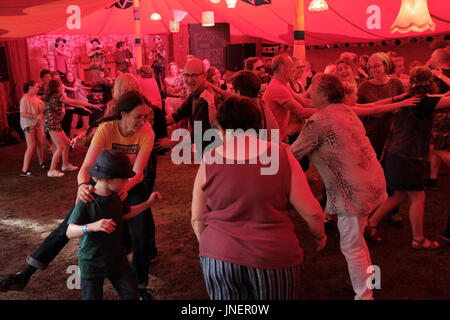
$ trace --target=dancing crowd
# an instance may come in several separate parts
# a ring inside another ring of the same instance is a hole
[[[140,67],[135,75],[129,73],[129,65],[122,60],[131,56],[124,48],[123,42],[117,44],[117,60],[123,63],[116,78],[106,75],[96,83],[83,82],[70,70],[54,72],[42,69],[40,82],[31,79],[24,86],[24,95],[20,102],[21,126],[25,134],[27,146],[20,175],[31,179],[34,175],[29,169],[32,156],[36,149],[40,168],[51,178],[63,177],[66,171],[78,171],[76,202],[64,219],[26,259],[26,266],[17,274],[0,275],[0,291],[24,290],[34,273],[47,267],[71,239],[80,238],[80,246],[78,255],[83,299],[102,299],[104,278],[108,278],[122,299],[152,299],[148,275],[150,265],[159,261],[151,205],[164,197],[154,190],[159,155],[178,151],[183,132],[191,132],[200,122],[202,134],[207,135],[209,129],[216,129],[220,138],[212,148],[209,140],[193,146],[189,152],[204,154],[194,182],[192,204],[192,228],[198,240],[200,261],[206,289],[211,299],[230,300],[246,300],[299,299],[304,254],[288,212],[293,209],[304,219],[311,233],[318,252],[327,244],[326,225],[337,221],[341,251],[347,261],[349,278],[357,300],[372,300],[373,294],[368,282],[371,259],[366,240],[383,241],[378,232],[379,223],[387,214],[391,222],[400,227],[403,219],[397,208],[403,202],[409,200],[408,210],[412,233],[410,247],[417,250],[435,250],[450,242],[450,217],[438,241],[426,237],[423,230],[424,222],[425,189],[437,190],[440,164],[450,165],[450,44],[444,41],[434,43],[429,61],[422,63],[415,61],[405,73],[405,58],[392,51],[358,56],[351,52],[344,52],[322,72],[314,72],[309,62],[284,53],[267,61],[257,57],[246,58],[242,71],[223,74],[207,60],[188,55],[182,69],[174,62],[166,63],[167,54],[156,36],[150,64]],[[314,166],[325,185],[320,203],[312,193],[304,172]],[[86,147],[87,152],[80,168],[70,163],[70,149]],[[261,174],[271,165],[261,160],[268,155],[276,155],[277,170],[271,174]],[[50,166],[45,164],[46,151],[52,154]],[[126,258],[132,252],[131,266]]]

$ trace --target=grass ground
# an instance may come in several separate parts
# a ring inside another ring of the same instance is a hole
[[[34,163],[30,169],[37,174],[34,178],[19,177],[25,142],[15,145],[0,148],[0,274],[17,272],[24,266],[26,256],[34,250],[46,234],[58,225],[74,201],[76,189],[76,173],[70,173],[59,179],[49,179]],[[151,287],[157,300],[201,300],[207,297],[197,256],[198,252],[196,239],[190,227],[190,204],[193,183],[197,167],[193,165],[174,166],[167,155],[159,159],[156,189],[164,195],[165,199],[153,208],[157,232],[157,244],[160,254],[160,261],[151,267]],[[414,251],[410,246],[411,233],[405,204],[400,210],[405,219],[403,228],[397,228],[384,221],[380,226],[380,234],[386,240],[381,243],[368,242],[373,263],[381,267],[381,290],[375,290],[375,299],[450,299],[450,247],[444,247],[434,251]],[[337,230],[330,232],[326,249],[319,253],[314,252],[312,240],[304,222],[294,212],[290,215],[295,224],[297,234],[305,250],[306,258],[303,277],[302,298],[306,300],[317,299],[332,300],[341,299],[350,300],[354,297],[351,288],[346,282],[347,275],[346,262],[339,249]],[[77,263],[77,241],[71,241],[62,251],[45,272],[36,272],[27,288],[22,292],[0,293],[0,300],[17,299],[80,299],[80,291],[67,289],[67,281],[71,274],[67,273],[68,267]],[[425,226],[425,234],[434,239],[442,232],[449,212],[450,186],[449,168],[443,171],[438,192],[427,192]],[[309,170],[308,175],[314,194],[320,195],[322,185],[314,170]],[[71,161],[80,166],[84,155],[83,150],[78,149],[71,153]],[[117,299],[116,293],[106,281],[105,299]]]

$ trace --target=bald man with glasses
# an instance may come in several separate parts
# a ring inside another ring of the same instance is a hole
[[[167,117],[167,126],[187,118],[189,122],[192,134],[194,127],[194,121],[201,121],[202,125],[202,134],[207,130],[211,128],[216,108],[222,101],[221,96],[211,86],[206,79],[206,71],[202,60],[195,58],[188,61],[185,66],[183,75],[185,84],[189,90],[190,93],[186,100],[174,113]],[[179,142],[167,139],[162,139],[155,144],[155,149],[169,149]],[[203,142],[202,150],[203,149],[211,142]]]

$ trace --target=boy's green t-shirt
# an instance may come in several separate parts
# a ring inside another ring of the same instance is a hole
[[[78,201],[67,223],[81,225],[88,224],[103,219],[112,219],[116,224],[115,230],[109,234],[102,232],[93,232],[80,238],[78,254],[78,258],[80,270],[80,277],[86,279],[93,279],[116,274],[128,267],[125,250],[122,240],[123,220],[123,215],[130,211],[130,206],[122,201],[117,195],[113,194],[107,197],[98,196],[94,194],[95,200],[88,203],[82,201]]]

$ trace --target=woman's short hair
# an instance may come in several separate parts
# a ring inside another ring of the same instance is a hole
[[[339,64],[345,64],[351,68],[354,76],[356,77],[358,73],[358,70],[356,64],[351,60],[347,59],[343,58],[345,59],[340,59],[335,63],[338,68]]]
[[[177,63],[173,61],[168,64],[168,69],[169,71],[172,66],[176,66],[178,70],[178,68],[179,68]]]
[[[420,66],[415,66],[410,72],[410,94],[415,95],[420,95],[433,94],[438,92],[438,88],[431,71],[428,67]]]
[[[206,74],[206,78],[208,82],[212,83],[212,79],[214,75],[215,75],[217,71],[220,74],[219,68],[218,70],[216,67],[211,67],[207,70]]]
[[[380,59],[385,66],[386,73],[388,74],[392,74],[394,71],[394,66],[392,60],[389,55],[383,52],[376,52],[370,56],[369,61],[374,58],[376,57]]]
[[[45,77],[46,74],[50,74],[51,76],[51,71],[48,69],[42,69],[40,72],[40,77],[41,79]]]
[[[321,73],[317,73],[314,77],[312,81],[313,85],[315,85],[318,90],[325,94],[329,103],[342,103],[345,95],[345,90],[343,84],[339,80],[336,75],[330,74]]]
[[[248,70],[253,71],[255,65],[257,61],[261,60],[260,58],[256,57],[250,57],[245,60],[244,69],[244,70]]]
[[[352,52],[344,52],[340,55],[339,59],[341,60],[346,59],[351,61],[356,64],[358,59],[358,55],[356,53]]]
[[[261,80],[256,74],[251,71],[245,70],[241,70],[234,75],[232,79],[232,84],[234,89],[244,96],[252,98],[256,98],[258,96],[261,86]]]
[[[140,91],[140,85],[138,80],[134,75],[127,73],[125,73],[118,76],[115,81],[113,91],[113,98],[117,100],[126,92],[131,90]]]
[[[245,131],[251,129],[259,130],[261,128],[262,118],[260,110],[256,104],[252,99],[245,97],[231,96],[220,105],[217,112],[217,121],[223,130],[232,129],[234,130],[241,129]]]
[[[148,65],[144,65],[139,68],[139,75],[143,78],[152,78],[153,76],[153,69]]]
[[[147,105],[151,109],[151,104],[147,98],[142,94],[138,91],[132,90],[124,93],[118,100],[115,107],[115,119],[121,119],[121,112],[127,113],[131,112],[135,108],[140,105]]]
[[[125,42],[123,41],[118,41],[116,44],[116,48],[119,49],[125,45]]]
[[[26,93],[28,93],[29,89],[36,84],[36,81],[32,80],[29,80],[31,81],[27,81],[24,85],[23,88],[23,92]]]

